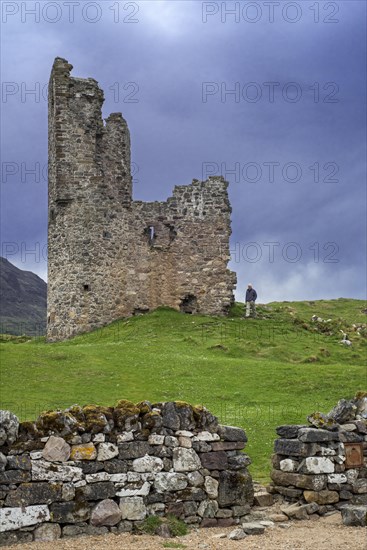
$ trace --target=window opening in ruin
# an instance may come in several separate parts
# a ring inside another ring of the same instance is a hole
[[[91,289],[90,290],[90,285],[88,284],[84,284],[83,287],[84,291],[90,291]]]
[[[191,294],[187,294],[182,300],[180,306],[180,311],[187,314],[193,314],[197,313],[198,309],[197,297]]]

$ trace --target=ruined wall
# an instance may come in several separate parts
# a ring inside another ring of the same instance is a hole
[[[171,514],[194,526],[226,526],[238,524],[249,514],[253,499],[252,479],[247,469],[251,459],[242,452],[247,440],[245,432],[239,428],[219,425],[217,419],[203,407],[194,407],[182,402],[152,403],[146,402],[135,404],[121,400],[115,407],[74,406],[64,411],[49,411],[40,415],[36,421],[19,423],[17,417],[8,411],[0,411],[0,545],[35,540],[51,540],[64,536],[132,531],[149,515],[165,516]]]
[[[130,163],[130,137],[126,122],[118,112],[110,115],[104,124],[101,113],[103,94],[95,80],[70,77],[71,65],[65,60],[57,58],[52,69],[49,87],[49,221],[48,244],[48,340],[58,340],[102,326],[116,319],[163,305],[192,312],[221,315],[227,313],[232,302],[236,276],[226,268],[229,259],[230,211],[226,181],[221,177],[213,177],[203,183],[195,179],[191,185],[175,187],[172,196],[165,202],[146,203],[132,200],[132,183]]]
[[[341,510],[345,525],[366,525],[367,505],[367,394],[351,400],[341,400],[335,408],[326,415],[319,413],[309,415],[309,425],[287,425],[276,428],[279,438],[275,442],[274,448],[271,492],[275,495],[281,495],[284,500],[294,504],[281,509],[291,518],[306,519],[313,514],[325,515],[335,509]]]

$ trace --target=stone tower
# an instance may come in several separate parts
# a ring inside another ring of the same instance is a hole
[[[48,237],[48,340],[59,340],[103,326],[117,319],[166,305],[187,313],[226,314],[232,302],[236,275],[227,269],[229,257],[230,216],[231,210],[228,198],[227,183],[222,177],[212,177],[203,182],[194,179],[191,185],[174,187],[172,196],[165,202],[151,202],[133,201],[130,159],[130,137],[127,124],[120,113],[112,113],[104,123],[102,116],[103,92],[93,78],[83,79],[69,76],[72,66],[64,59],[56,58],[52,69],[49,86],[49,214]]]

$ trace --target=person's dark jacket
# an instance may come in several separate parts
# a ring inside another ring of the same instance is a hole
[[[246,302],[254,301],[255,302],[257,298],[257,294],[255,290],[256,289],[251,288],[246,290]]]

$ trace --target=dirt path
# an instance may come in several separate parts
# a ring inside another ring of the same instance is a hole
[[[348,548],[355,550],[367,550],[367,536],[366,529],[359,527],[344,527],[339,518],[331,516],[327,518],[321,518],[317,521],[302,521],[288,522],[284,528],[278,524],[268,529],[263,535],[249,536],[239,541],[232,541],[227,538],[218,538],[222,534],[229,534],[234,528],[221,529],[217,528],[194,530],[185,536],[172,539],[164,539],[154,536],[122,534],[118,535],[111,534],[103,536],[60,539],[54,542],[36,542],[3,548],[10,550],[130,550],[160,550],[166,548],[184,548],[198,550],[323,550],[344,550]]]

